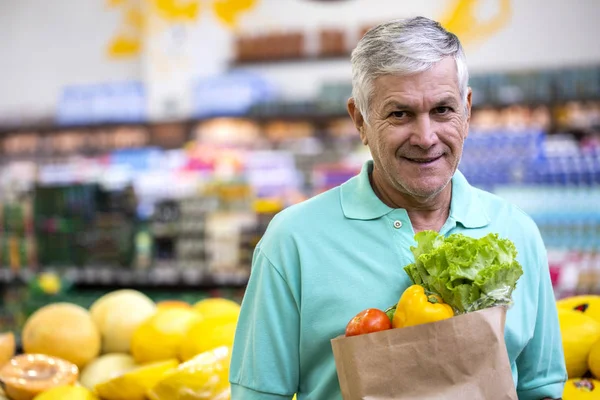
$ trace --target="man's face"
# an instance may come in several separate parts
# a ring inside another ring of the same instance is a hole
[[[385,75],[377,78],[374,82],[374,90],[370,105],[369,125],[362,123],[360,116],[353,118],[360,131],[363,143],[369,146],[377,173],[383,178],[381,184],[414,197],[428,198],[441,192],[450,181],[460,161],[464,141],[467,135],[471,103],[471,93],[469,92],[466,111],[460,95],[455,60],[450,57],[441,61],[428,71],[408,76]],[[359,111],[350,105],[351,115],[354,108],[354,115]]]

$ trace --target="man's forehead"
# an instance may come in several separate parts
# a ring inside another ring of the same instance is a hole
[[[390,74],[380,76],[374,81],[373,94],[372,98],[373,102],[383,106],[396,103],[405,103],[425,100],[428,102],[457,101],[461,99],[457,75],[452,76],[440,77],[431,74],[423,75],[419,74],[407,75],[400,75]]]
[[[458,72],[455,59],[451,57],[446,57],[424,70],[416,72],[394,73],[382,74],[376,77],[373,82],[375,86],[380,85],[387,85],[393,83],[399,85],[405,84],[410,85],[410,84],[427,82],[436,83],[454,83],[458,88]]]

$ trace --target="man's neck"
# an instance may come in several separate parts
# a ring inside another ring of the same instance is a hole
[[[434,196],[426,198],[418,197],[392,189],[387,185],[381,184],[381,178],[375,170],[369,177],[371,185],[375,193],[382,202],[392,208],[401,208],[406,210],[410,219],[415,233],[425,230],[433,230],[439,232],[449,216],[451,200],[452,185],[448,184],[442,191]]]

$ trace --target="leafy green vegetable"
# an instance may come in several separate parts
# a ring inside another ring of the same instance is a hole
[[[501,238],[496,234],[489,234],[479,239],[472,238],[461,234],[454,234],[446,238],[434,231],[421,231],[414,236],[418,246],[412,246],[411,249],[416,261],[404,268],[413,283],[422,285],[426,290],[437,294],[458,313],[469,312],[498,305],[510,304],[512,294],[518,280],[523,273],[522,267],[516,259],[517,251],[511,240]]]

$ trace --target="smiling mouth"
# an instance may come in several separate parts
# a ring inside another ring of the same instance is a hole
[[[406,160],[413,163],[421,165],[425,165],[433,163],[441,158],[444,155],[440,155],[436,157],[420,158],[416,158],[402,157]]]

